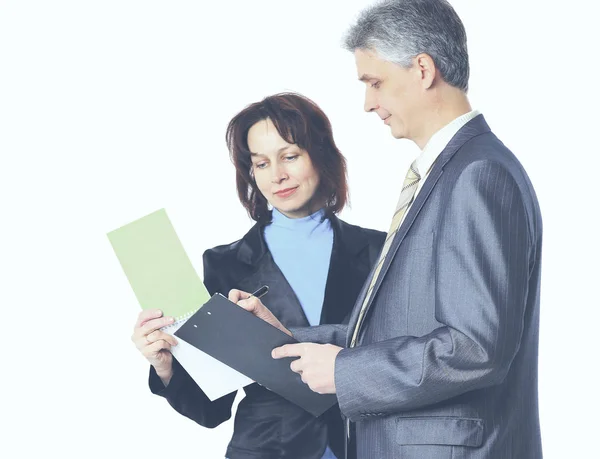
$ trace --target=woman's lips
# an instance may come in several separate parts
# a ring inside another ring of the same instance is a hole
[[[287,188],[274,193],[277,196],[282,198],[286,198],[292,195],[297,189],[297,187],[293,187],[295,188]]]

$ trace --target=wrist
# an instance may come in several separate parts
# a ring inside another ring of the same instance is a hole
[[[172,378],[173,374],[173,372],[172,367],[166,368],[156,368],[155,366],[155,370],[157,375],[163,383],[165,387],[169,384]]]

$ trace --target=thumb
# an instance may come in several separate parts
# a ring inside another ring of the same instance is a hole
[[[248,298],[252,295],[251,294],[237,289],[231,289],[228,294],[228,300],[232,302],[237,304],[240,300]]]
[[[243,299],[237,302],[237,305],[241,307],[247,311],[259,316],[261,311],[260,304],[260,300],[254,297],[250,298]]]

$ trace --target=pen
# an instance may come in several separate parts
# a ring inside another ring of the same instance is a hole
[[[260,299],[262,297],[269,291],[269,287],[265,285],[264,285],[250,295]]]

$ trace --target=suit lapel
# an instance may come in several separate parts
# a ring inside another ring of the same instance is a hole
[[[330,220],[334,233],[334,240],[325,293],[320,324],[335,324],[344,323],[353,309],[356,298],[370,267],[367,248],[368,240],[360,228],[348,224],[333,216]]]
[[[371,303],[376,294],[383,279],[387,272],[396,252],[409,230],[430,194],[443,172],[442,166],[438,165],[438,167],[433,167],[429,175],[417,197],[409,209],[400,227],[393,240],[382,267],[376,283],[375,284],[371,295],[370,302]]]
[[[469,140],[475,136],[491,131],[482,114],[478,115],[462,127],[439,155],[414,202],[410,207],[392,243],[375,284],[365,311],[365,317],[362,322],[361,327],[365,324],[370,307],[397,251],[424,205],[442,174],[445,166],[459,149]],[[366,288],[363,288],[357,302],[358,306],[353,312],[347,338],[348,346],[357,323],[359,313],[366,294]],[[373,275],[372,270],[364,286],[369,284]]]
[[[268,285],[270,289],[269,293],[263,298],[263,302],[279,319],[285,326],[309,326],[308,320],[300,303],[295,293],[279,268],[275,263],[264,240],[263,227],[256,223],[242,240],[237,255],[238,260],[248,266],[250,272],[240,280],[238,284],[241,290],[251,292],[263,285]]]
[[[357,324],[359,314],[363,303],[375,269],[375,264],[373,264],[369,273],[365,280],[359,293],[356,299],[355,304],[350,317],[348,328],[348,332],[346,338],[346,347],[350,346],[352,335]]]
[[[320,320],[320,324],[331,323],[345,323],[355,304],[355,300],[374,261],[369,259],[369,242],[361,228],[345,223],[333,215],[330,220],[334,234],[334,239]],[[257,224],[242,238],[237,254],[237,259],[247,267],[246,273],[238,284],[239,288],[246,291],[252,291],[264,284],[269,285],[271,291],[263,298],[264,302],[282,321],[295,326],[308,326],[309,324],[303,309],[295,293],[273,259],[264,240],[262,227]]]

